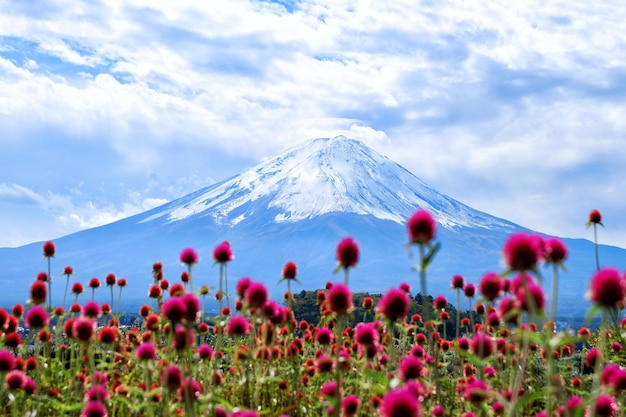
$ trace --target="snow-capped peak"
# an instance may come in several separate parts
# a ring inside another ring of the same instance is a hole
[[[494,226],[509,227],[507,223],[481,212],[476,211],[430,188],[408,171],[357,140],[339,136],[332,138],[315,139],[266,161],[251,169],[231,179],[213,185],[156,209],[143,222],[166,216],[172,222],[199,215],[211,217],[218,223],[232,226],[255,214],[271,213],[275,222],[297,221],[333,212],[340,212],[374,216],[380,219],[403,223],[409,215],[418,208],[430,210],[444,227],[469,226],[490,228]]]

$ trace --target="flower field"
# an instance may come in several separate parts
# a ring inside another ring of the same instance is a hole
[[[379,416],[390,417],[441,416],[516,416],[601,417],[626,416],[626,355],[623,350],[626,321],[621,317],[626,300],[626,276],[617,269],[600,267],[596,250],[597,272],[589,279],[588,297],[594,303],[588,317],[601,317],[600,328],[555,329],[556,297],[546,298],[544,287],[551,284],[551,294],[557,294],[559,271],[567,261],[568,250],[560,240],[526,233],[512,234],[502,247],[506,270],[487,273],[476,283],[467,282],[460,273],[451,278],[449,294],[428,294],[428,271],[442,242],[436,242],[436,223],[428,211],[420,210],[407,220],[408,248],[415,266],[415,286],[403,282],[375,299],[365,296],[357,306],[350,288],[350,269],[359,267],[359,246],[351,237],[338,242],[336,280],[317,292],[320,322],[308,322],[298,317],[293,308],[292,284],[297,283],[297,265],[287,261],[279,285],[287,285],[284,300],[269,300],[267,285],[245,277],[237,280],[229,294],[227,268],[234,256],[227,241],[215,247],[216,290],[210,291],[207,283],[194,283],[193,268],[199,258],[192,248],[182,250],[179,261],[187,267],[177,284],[164,280],[160,262],[153,264],[153,284],[147,289],[146,303],[139,311],[141,319],[132,326],[120,326],[119,304],[127,281],[108,274],[104,289],[96,278],[83,287],[78,281],[70,286],[72,267],[64,267],[65,282],[55,279],[54,291],[65,289],[63,306],[51,304],[51,272],[56,248],[51,241],[43,244],[43,256],[48,260],[48,272],[40,274],[32,285],[29,303],[0,310],[0,414],[11,416],[272,416]],[[220,314],[208,316],[203,308],[207,297],[218,299]],[[459,306],[461,298],[469,300],[470,314],[451,308],[448,297]],[[95,291],[110,291],[110,304],[93,302]],[[412,286],[419,295],[419,311],[410,313]],[[593,210],[588,225],[601,225],[600,213]]]

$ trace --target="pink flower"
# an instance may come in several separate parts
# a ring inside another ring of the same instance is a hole
[[[200,310],[200,303],[198,299],[194,294],[190,293],[186,293],[179,298],[184,302],[186,308],[185,319],[190,322],[195,322],[197,316]]]
[[[451,287],[454,289],[463,289],[464,285],[464,278],[460,275],[454,275],[451,282]]]
[[[531,305],[528,303],[532,300],[536,313],[543,311],[545,307],[545,296],[543,290],[539,285],[533,284],[529,284],[527,291],[524,287],[520,287],[516,294],[517,300],[519,304],[519,308],[523,311],[531,311]]]
[[[250,324],[246,318],[242,316],[234,316],[229,320],[227,328],[227,334],[234,336],[240,336],[247,335],[250,330]]]
[[[176,323],[180,321],[184,318],[187,313],[187,307],[184,301],[179,297],[172,297],[163,304],[163,315],[169,320]]]
[[[331,344],[333,340],[333,336],[332,332],[329,328],[325,327],[320,327],[317,332],[316,336],[316,340],[319,344],[323,345],[327,345]]]
[[[100,305],[97,303],[93,301],[88,301],[90,302],[85,303],[82,310],[84,315],[87,317],[92,318],[96,318],[100,316],[101,312]]]
[[[256,282],[251,282],[247,287],[245,294],[246,304],[247,302],[248,306],[258,308],[264,305],[268,298],[268,293],[267,289],[264,284]]]
[[[327,300],[331,311],[337,314],[345,314],[352,310],[353,306],[352,298],[352,294],[349,288],[345,285],[338,283],[334,283],[328,292]]]
[[[590,288],[587,295],[590,300],[601,307],[613,308],[623,305],[626,294],[626,285],[625,280],[618,270],[611,268],[603,268],[595,273],[590,282]]]
[[[420,403],[418,397],[408,389],[404,388],[400,388],[389,391],[383,398],[383,401],[381,407],[381,417],[420,417],[423,415]]]
[[[23,389],[25,381],[25,376],[22,371],[18,370],[12,370],[5,375],[4,385],[6,389],[14,391],[14,390]]]
[[[545,250],[544,257],[547,263],[560,263],[564,261],[568,256],[568,252],[567,248],[563,242],[557,238],[553,237],[545,240],[544,249]]]
[[[189,265],[187,266],[191,266],[197,263],[199,259],[197,254],[195,250],[191,248],[185,248],[180,254],[180,262]]]
[[[351,238],[343,238],[339,243],[337,247],[336,254],[336,258],[340,265],[344,268],[353,267],[357,264],[359,257],[359,248],[356,242]]]
[[[386,318],[391,321],[404,320],[408,314],[410,301],[406,292],[398,288],[393,288],[381,297],[377,306],[377,312],[381,313]]]
[[[465,400],[474,403],[481,403],[487,400],[491,395],[488,385],[483,381],[478,379],[474,379],[467,383],[464,389],[464,396]]]
[[[198,346],[197,354],[200,360],[210,360],[213,358],[214,352],[210,345],[205,344]]]
[[[137,348],[136,353],[136,357],[141,360],[155,360],[157,356],[156,348],[149,342],[144,342]]]
[[[43,251],[44,257],[48,257],[46,258],[53,257],[55,254],[55,246],[53,242],[49,241],[43,244]]]
[[[442,310],[446,308],[448,304],[447,298],[441,295],[439,295],[434,298],[433,303],[433,307],[437,310]]]
[[[471,349],[473,353],[477,356],[482,359],[489,357],[493,353],[494,347],[493,340],[488,334],[484,333],[478,333],[474,335],[471,341]]]
[[[358,344],[366,346],[375,346],[378,342],[379,338],[379,334],[375,324],[373,323],[359,323],[356,328],[355,336],[355,340]]]
[[[12,353],[6,350],[0,350],[0,372],[7,372],[13,370],[15,367],[15,358]]]
[[[107,417],[107,412],[106,407],[100,402],[96,401],[92,401],[84,408],[81,414],[81,417]]]
[[[399,374],[401,380],[406,381],[419,378],[423,376],[425,372],[423,363],[418,357],[410,355],[402,359],[399,365]]]
[[[95,321],[91,319],[87,318],[80,318],[75,320],[72,326],[72,336],[76,339],[85,342],[90,341],[93,335],[96,325]]]
[[[543,254],[543,251],[537,236],[527,233],[519,232],[510,236],[505,243],[504,248],[504,255],[506,263],[510,270],[523,271],[535,269],[538,261]]]
[[[233,255],[231,247],[229,241],[225,241],[216,246],[214,250],[213,255],[215,262],[225,264],[223,263],[229,262],[233,259]]]
[[[600,394],[597,398],[594,407],[594,415],[600,417],[616,417],[618,410],[618,406],[612,396],[605,394]]]
[[[464,289],[464,294],[467,298],[471,298],[474,297],[475,293],[476,290],[474,285],[470,283],[467,283]]]
[[[297,267],[295,263],[293,262],[287,262],[284,267],[283,270],[283,278],[286,279],[295,279],[297,274]]]
[[[236,291],[239,297],[239,298],[243,299],[245,298],[245,294],[248,287],[252,282],[252,280],[251,279],[247,277],[243,277],[237,282],[236,287]]]
[[[181,369],[175,365],[169,365],[161,371],[161,379],[162,385],[166,386],[170,391],[174,391],[178,389],[182,384],[183,378]]]
[[[492,301],[499,297],[501,290],[501,280],[500,276],[496,273],[491,272],[484,275],[481,279],[479,285],[479,291],[487,301]]]
[[[48,315],[45,309],[39,306],[33,306],[28,312],[25,319],[26,326],[32,328],[42,328],[48,325]]]
[[[344,399],[342,403],[342,408],[346,416],[351,416],[356,414],[360,405],[360,401],[358,397],[354,395],[349,395],[344,398]]]
[[[407,225],[410,242],[418,244],[427,244],[435,238],[436,226],[436,222],[430,213],[426,210],[420,209],[408,219]]]

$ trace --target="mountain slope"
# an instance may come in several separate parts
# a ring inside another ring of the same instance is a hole
[[[237,279],[246,276],[266,282],[273,296],[279,299],[286,287],[276,285],[285,262],[292,260],[298,264],[301,287],[294,286],[294,290],[322,288],[326,282],[343,279],[331,273],[335,266],[334,252],[338,241],[345,236],[353,236],[361,247],[361,260],[351,272],[350,285],[354,290],[380,292],[406,281],[418,290],[418,276],[411,268],[418,260],[407,257],[405,221],[419,206],[433,212],[439,223],[437,239],[443,246],[428,271],[429,294],[443,294],[451,298],[450,279],[455,274],[463,274],[468,282],[477,283],[484,272],[501,270],[501,247],[507,236],[522,227],[473,209],[430,188],[408,171],[355,140],[339,137],[330,139],[317,139],[292,149],[241,174],[141,214],[107,225],[73,234],[56,240],[57,254],[53,261],[53,300],[61,302],[65,278],[60,275],[65,265],[72,265],[77,274],[70,279],[85,284],[92,277],[103,278],[109,272],[128,279],[130,285],[124,290],[123,305],[132,310],[148,300],[146,294],[151,281],[152,262],[162,261],[166,278],[174,283],[185,269],[178,261],[179,252],[186,247],[194,247],[202,258],[193,271],[195,287],[202,285],[216,286],[218,273],[211,256],[214,246],[225,239],[231,242],[236,257],[228,266],[231,293]],[[8,290],[0,292],[0,305],[6,306],[27,300],[29,287],[38,272],[47,268],[41,253],[41,242],[22,247],[0,249],[0,287]],[[561,281],[559,298],[561,315],[584,316],[584,295],[588,279],[594,271],[593,243],[580,240],[565,240],[570,250],[566,272]],[[624,249],[602,246],[600,250],[602,263],[624,269],[626,254]],[[110,301],[109,289],[101,288],[95,297],[102,302]],[[543,281],[549,280],[550,270]]]

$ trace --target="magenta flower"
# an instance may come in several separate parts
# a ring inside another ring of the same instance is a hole
[[[206,344],[205,344],[198,346],[197,352],[198,358],[202,360],[210,360],[213,358],[214,352],[211,346]]]
[[[446,308],[448,304],[448,302],[445,296],[439,295],[434,298],[433,303],[433,307],[437,310],[442,310]]]
[[[545,240],[544,245],[544,259],[549,263],[554,263],[556,264],[561,263],[567,258],[568,254],[567,248],[563,242],[557,238],[553,237]]]
[[[491,392],[488,386],[484,381],[477,379],[472,379],[464,388],[464,396],[465,400],[474,403],[481,403],[487,400],[491,396]]]
[[[105,282],[107,286],[114,286],[117,280],[115,274],[111,273],[108,273],[105,278]]]
[[[465,286],[464,290],[464,294],[467,298],[471,298],[474,297],[476,290],[475,286],[473,284],[469,283]]]
[[[427,244],[435,238],[436,228],[436,223],[432,215],[427,210],[420,209],[408,219],[407,225],[410,242],[417,244]]]
[[[39,306],[35,306],[30,309],[26,315],[25,322],[27,327],[34,328],[42,328],[48,325],[48,315],[45,309]]]
[[[357,412],[360,405],[360,401],[358,397],[354,395],[348,395],[343,399],[342,406],[345,415],[350,416],[355,415]]]
[[[233,259],[233,255],[230,243],[228,241],[224,241],[215,247],[213,254],[214,259],[216,263],[221,263],[223,264],[229,262]]]
[[[365,346],[374,346],[378,344],[379,338],[379,334],[376,325],[373,323],[359,323],[356,328],[355,337],[355,341],[359,344]]]
[[[6,350],[0,350],[0,372],[7,372],[13,370],[15,367],[15,358],[12,353]]]
[[[86,342],[91,340],[95,331],[96,323],[94,320],[87,318],[79,318],[74,321],[72,327],[72,336],[76,339],[80,341]]]
[[[377,312],[381,313],[384,317],[393,322],[400,320],[404,320],[408,314],[410,302],[408,295],[404,290],[397,288],[393,288],[381,297],[377,306]]]
[[[186,264],[190,267],[197,263],[199,259],[197,254],[195,250],[191,248],[185,248],[180,254],[180,262]]]
[[[535,309],[535,313],[543,311],[545,307],[545,297],[543,289],[539,285],[535,284],[529,284],[527,290],[523,287],[519,288],[516,294],[517,300],[519,304],[519,308],[524,311],[531,311],[531,306],[529,303],[531,299]]]
[[[171,297],[164,303],[162,308],[163,314],[167,319],[175,323],[180,321],[186,316],[187,312],[187,306],[185,302],[179,297]]]
[[[244,299],[245,298],[245,294],[248,287],[252,282],[252,280],[251,279],[247,277],[243,277],[237,282],[236,287],[236,291],[240,299]]]
[[[54,257],[56,249],[54,243],[50,241],[43,243],[43,251],[44,257],[48,258],[50,257]]]
[[[494,345],[493,340],[488,334],[484,333],[478,333],[473,336],[471,343],[471,349],[473,353],[477,356],[482,359],[489,357],[493,353],[494,349]]]
[[[186,293],[179,298],[185,303],[186,311],[184,317],[187,321],[191,322],[195,322],[196,319],[200,311],[200,303],[198,297],[191,293]]]
[[[359,259],[359,248],[356,242],[351,238],[343,238],[339,243],[337,247],[336,254],[336,258],[340,266],[344,268],[354,267],[357,263]]]
[[[241,316],[234,316],[229,320],[227,328],[227,333],[232,336],[240,336],[247,335],[250,331],[251,325],[245,317]]]
[[[145,342],[139,345],[136,351],[136,356],[138,359],[147,361],[156,359],[157,355],[156,349],[152,343],[148,342]]]
[[[399,388],[390,391],[383,397],[383,401],[380,409],[382,417],[422,417],[423,413],[421,407],[418,397],[411,391],[405,388]]]
[[[101,310],[100,306],[97,302],[91,301],[90,301],[86,303],[85,304],[82,309],[84,315],[87,317],[95,319],[101,315]]]
[[[500,276],[496,273],[491,272],[484,275],[481,279],[479,285],[479,290],[483,297],[488,301],[492,301],[499,297],[501,292],[501,280]]]
[[[623,306],[626,293],[626,284],[625,279],[619,271],[613,268],[603,268],[596,272],[590,282],[590,288],[587,295],[590,300],[601,307],[612,308]]]
[[[531,270],[535,269],[538,261],[543,254],[539,239],[535,235],[519,232],[510,236],[505,243],[504,248],[504,256],[506,264],[510,270],[521,271]]]
[[[245,300],[249,307],[259,308],[264,305],[268,298],[268,293],[267,289],[264,284],[256,282],[250,282],[245,292]]]
[[[594,407],[594,411],[593,415],[600,417],[615,417],[619,409],[613,397],[607,394],[600,394],[597,398]]]
[[[297,271],[297,267],[295,263],[293,262],[287,262],[284,267],[283,270],[283,279],[291,279],[295,280],[296,279]]]
[[[424,365],[420,358],[410,355],[402,359],[399,365],[399,371],[400,379],[406,382],[406,381],[419,378],[424,376],[425,372]]]
[[[24,388],[25,376],[21,370],[12,370],[6,374],[4,382],[4,387],[7,389],[12,391]]]
[[[352,294],[349,288],[345,285],[338,283],[334,283],[328,292],[327,299],[331,311],[339,315],[346,314],[351,311],[353,307]]]
[[[92,401],[84,408],[81,414],[81,417],[107,417],[107,411],[105,406],[101,402],[97,401]]]
[[[47,294],[47,287],[45,282],[40,281],[36,281],[31,285],[30,292],[30,298],[33,304],[37,305],[44,304],[46,300]]]
[[[463,289],[464,285],[465,285],[463,276],[459,275],[454,275],[451,282],[451,288],[455,289],[459,289],[459,290]]]
[[[333,334],[331,330],[329,328],[325,327],[320,327],[317,332],[316,336],[316,340],[319,344],[324,345],[330,345],[333,341]]]

